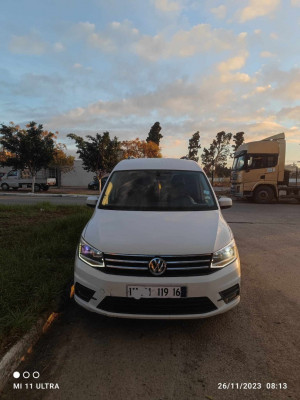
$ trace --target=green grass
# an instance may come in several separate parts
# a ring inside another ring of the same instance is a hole
[[[92,210],[84,206],[58,206],[47,203],[39,203],[32,206],[0,206],[0,352],[2,352],[28,330],[42,314],[56,309],[60,298],[66,286],[73,276],[73,267],[76,247],[82,230],[92,214]]]

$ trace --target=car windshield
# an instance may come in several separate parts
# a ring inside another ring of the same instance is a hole
[[[112,174],[98,207],[102,209],[119,210],[146,211],[190,211],[213,210],[218,209],[217,205],[210,186],[205,175],[201,172],[194,171],[154,170],[128,170],[126,171],[117,171]]]

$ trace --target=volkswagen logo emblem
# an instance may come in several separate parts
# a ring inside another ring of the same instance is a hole
[[[167,265],[165,261],[162,258],[156,257],[149,262],[149,270],[153,275],[158,276],[162,275],[166,270],[167,269]]]

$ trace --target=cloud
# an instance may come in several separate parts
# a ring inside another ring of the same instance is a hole
[[[61,52],[65,50],[65,49],[64,45],[60,42],[55,42],[57,43],[54,43],[53,47],[54,51],[59,52]]]
[[[154,0],[154,4],[156,9],[162,12],[167,13],[172,12],[176,12],[181,11],[181,10],[183,7],[181,2],[177,0],[178,1],[172,0]]]
[[[109,24],[100,32],[96,30],[96,25],[92,23],[88,22],[81,22],[72,27],[72,33],[77,36],[79,40],[85,41],[90,47],[96,48],[102,51],[107,52],[113,52],[124,48],[125,44],[127,45],[132,43],[140,38],[138,29],[135,28],[129,20],[125,20],[121,22],[114,21]]]
[[[169,39],[168,39],[161,33],[154,36],[145,35],[136,43],[135,48],[136,53],[145,58],[152,61],[174,57],[179,57],[184,58],[193,56],[198,53],[205,52],[210,50],[218,52],[231,49],[235,47],[243,44],[245,35],[240,36],[236,36],[230,31],[223,29],[212,29],[209,24],[201,24],[194,26],[189,30],[180,30]]]
[[[226,17],[227,9],[225,5],[221,5],[215,8],[213,8],[210,10],[217,18],[222,19]]]
[[[300,7],[300,0],[291,0],[291,5],[295,7]]]
[[[296,122],[300,122],[300,106],[296,106],[294,107],[290,107],[282,108],[278,114],[279,118],[281,119],[288,120],[292,120]]]
[[[51,44],[42,40],[38,32],[34,31],[26,35],[20,36],[13,35],[9,44],[9,50],[13,53],[17,54],[32,55],[42,55],[48,51],[53,52],[53,51],[57,53],[64,51],[65,49],[64,45],[60,42],[56,42],[53,44]]]
[[[74,64],[73,64],[72,68],[79,72],[83,72],[92,71],[92,68],[90,67],[85,67],[81,64],[80,63],[76,63]]]
[[[249,0],[248,6],[247,6],[238,12],[238,16],[239,22],[243,23],[250,20],[254,19],[258,17],[261,17],[274,13],[278,7],[280,3],[280,0]]]
[[[260,53],[260,57],[264,58],[268,58],[273,57],[276,55],[268,51],[263,51]]]
[[[110,52],[116,50],[116,47],[114,43],[109,37],[105,37],[104,35],[96,33],[92,33],[88,36],[87,40],[88,44],[93,47],[98,48],[102,50]]]
[[[123,22],[113,21],[110,25],[110,26],[113,30],[114,31],[123,34],[135,36],[139,34],[139,30],[137,28],[133,27],[132,23],[128,20],[124,20]]]
[[[269,83],[268,85],[262,86],[257,86],[252,92],[242,95],[243,100],[244,99],[248,99],[248,98],[260,93],[263,93],[272,88],[272,87]]]
[[[276,82],[276,86],[272,92],[272,96],[282,101],[299,101],[300,95],[300,68],[294,68],[289,71],[283,71],[276,69],[272,69],[268,71],[268,78],[273,80]]]
[[[233,73],[231,71],[239,70],[245,66],[247,58],[249,54],[247,51],[243,51],[242,53],[238,55],[220,63],[217,68],[220,73],[220,79],[222,83],[234,82],[235,81],[239,82],[244,83],[250,82],[252,79],[248,74],[239,72]]]
[[[50,75],[31,73],[27,73],[22,75],[20,79],[12,90],[15,95],[24,96],[34,98],[41,98],[56,97],[58,93],[60,94],[65,94],[64,87],[63,88],[64,81],[63,77],[56,74]]]
[[[271,89],[271,85],[270,84],[265,86],[260,86],[256,87],[255,92],[256,93],[260,93],[264,92],[269,89]]]
[[[37,33],[31,33],[23,36],[19,36],[13,35],[9,45],[9,50],[13,53],[17,54],[38,55],[44,54],[47,48],[47,43],[43,42]]]
[[[87,21],[85,22],[80,22],[73,27],[73,30],[80,34],[85,35],[87,35],[94,32],[95,30],[95,24],[91,23]]]
[[[245,66],[246,60],[248,56],[248,52],[243,53],[245,54],[241,54],[237,56],[236,56],[225,61],[220,63],[218,67],[219,71],[223,72],[240,69],[244,66]]]

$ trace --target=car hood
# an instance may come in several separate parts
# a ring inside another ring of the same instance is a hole
[[[230,229],[219,210],[182,212],[145,212],[106,210],[96,209],[91,219],[84,230],[83,237],[89,244],[106,253],[161,255],[200,254],[211,253],[227,245],[233,237]]]

